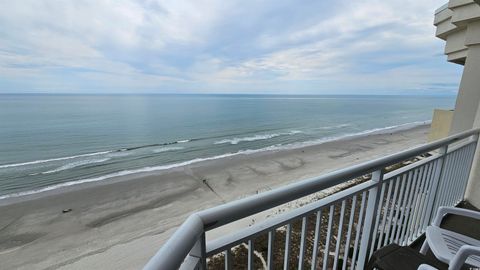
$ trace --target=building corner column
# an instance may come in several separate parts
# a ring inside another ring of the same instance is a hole
[[[468,24],[465,44],[468,48],[467,56],[461,81],[455,109],[460,112],[455,111],[452,123],[452,127],[450,133],[453,134],[473,128],[480,128],[480,21],[476,21]],[[468,184],[465,193],[465,199],[478,208],[480,208],[480,147],[477,143],[474,160],[471,169]]]

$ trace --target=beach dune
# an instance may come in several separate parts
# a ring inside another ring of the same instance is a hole
[[[0,200],[0,269],[140,269],[190,213],[303,179],[320,175],[327,172],[403,150],[426,142],[429,125],[424,126],[382,134],[373,134],[348,138],[294,149],[269,151],[247,155],[239,155],[221,159],[201,162],[167,170],[119,177],[97,182],[78,185],[27,196]]]

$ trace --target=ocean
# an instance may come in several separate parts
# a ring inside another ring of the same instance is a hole
[[[0,199],[36,193],[86,182],[101,181],[109,178],[137,173],[163,170],[197,162],[284,148],[291,148],[320,143],[344,137],[386,132],[413,127],[430,122],[434,108],[453,109],[455,97],[389,96],[308,96],[252,95],[29,95],[20,95],[0,95]]]

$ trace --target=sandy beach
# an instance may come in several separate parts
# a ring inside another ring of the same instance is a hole
[[[358,137],[353,137],[295,149],[270,151],[201,162],[167,170],[121,177],[54,190],[29,196],[0,200],[0,269],[140,269],[190,213],[296,181],[403,150],[426,142],[429,125],[383,134],[374,134]]]

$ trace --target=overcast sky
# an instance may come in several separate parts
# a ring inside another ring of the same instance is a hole
[[[349,0],[277,1],[220,0],[216,1],[144,0],[109,1],[95,0],[88,1],[0,0],[0,93],[38,92],[59,93],[245,93],[310,94],[456,94],[462,67],[447,62],[443,52],[444,42],[434,37],[433,14],[446,0]]]

